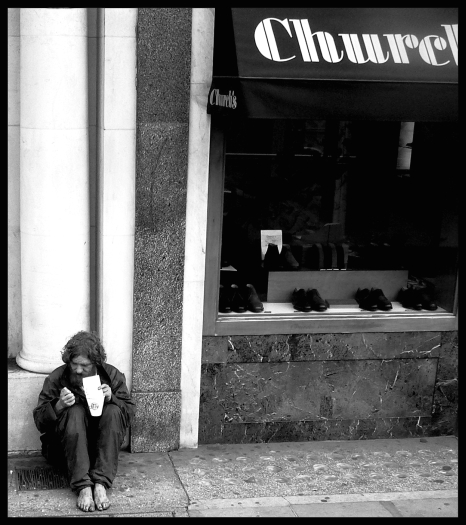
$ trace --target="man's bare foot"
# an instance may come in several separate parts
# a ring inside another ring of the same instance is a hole
[[[99,511],[105,510],[109,508],[110,502],[107,496],[105,487],[99,483],[95,483],[94,488],[94,499],[96,507]]]
[[[94,499],[93,501],[92,491],[91,487],[86,487],[80,491],[78,496],[77,503],[77,507],[81,509],[82,511],[87,512],[92,512],[95,510]]]

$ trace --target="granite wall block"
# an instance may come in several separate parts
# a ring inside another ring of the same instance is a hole
[[[133,370],[132,393],[139,405],[131,433],[131,446],[133,451],[167,450],[176,447],[179,439],[179,400],[180,390],[182,306],[185,235],[191,52],[191,8],[140,8],[138,12],[137,43],[138,76],[137,80],[136,191],[136,213],[133,312]]]
[[[138,165],[136,191],[136,221],[135,244],[133,346],[133,391],[153,391],[173,390],[179,388],[184,260],[186,193],[187,137],[187,125],[154,124],[140,126],[138,132]]]
[[[181,408],[181,396],[180,392],[159,392],[155,393],[133,393],[132,395],[136,405],[136,415],[131,430],[131,452],[153,452],[173,450],[179,448],[179,424]]]
[[[191,42],[192,8],[139,8],[138,13],[138,20],[137,63],[138,70],[137,105],[137,123],[168,122],[179,122],[188,123],[189,113],[190,70],[191,64]]]

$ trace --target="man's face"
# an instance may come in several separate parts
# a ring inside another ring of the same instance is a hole
[[[72,359],[69,364],[70,368],[70,378],[71,382],[74,386],[81,387],[83,383],[82,382],[82,378],[92,376],[96,374],[96,368],[88,358],[81,356],[79,356]]]

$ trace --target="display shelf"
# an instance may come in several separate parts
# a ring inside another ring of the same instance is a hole
[[[283,317],[287,316],[294,317],[301,317],[309,319],[327,317],[333,317],[338,316],[342,317],[351,316],[382,317],[395,314],[396,315],[423,317],[427,315],[431,315],[439,316],[446,315],[451,316],[451,314],[439,306],[436,311],[420,310],[415,310],[406,308],[396,301],[392,301],[393,309],[386,311],[379,310],[373,311],[368,311],[361,309],[354,299],[345,304],[339,302],[333,302],[329,300],[330,306],[325,312],[318,312],[314,311],[308,312],[300,312],[294,309],[292,303],[278,302],[263,302],[264,311],[259,313],[248,312],[240,313],[235,312],[218,314],[219,321],[237,318],[246,319],[253,319],[269,317]]]

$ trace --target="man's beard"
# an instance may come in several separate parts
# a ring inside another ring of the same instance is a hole
[[[70,369],[69,374],[69,379],[72,386],[76,388],[81,388],[83,385],[83,380],[82,382],[83,377],[89,377],[95,375],[96,371],[95,367],[93,367],[93,370],[89,373],[87,374],[83,372],[84,373],[80,374],[73,373]]]

